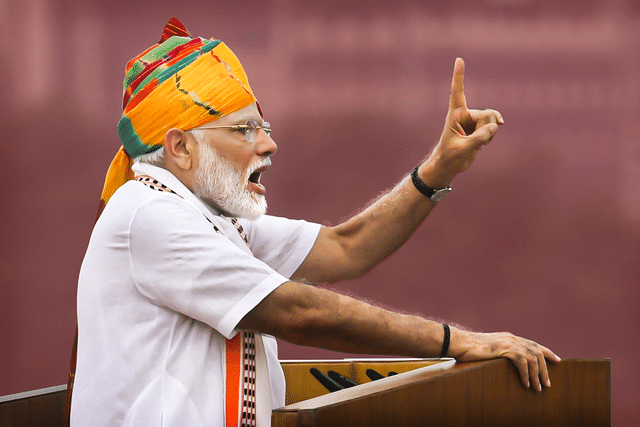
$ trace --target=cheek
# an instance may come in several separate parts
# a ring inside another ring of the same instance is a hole
[[[257,156],[254,150],[255,146],[252,144],[248,144],[244,141],[243,144],[238,144],[234,142],[230,142],[223,144],[219,144],[214,147],[216,150],[218,155],[223,158],[231,165],[235,168],[244,173],[256,161],[259,156]]]
[[[255,160],[254,156],[251,154],[243,153],[239,153],[232,157],[227,157],[227,159],[236,169],[242,173],[246,173]]]

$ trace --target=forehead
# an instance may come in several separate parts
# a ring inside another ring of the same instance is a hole
[[[255,103],[236,111],[221,118],[217,120],[207,123],[206,125],[212,124],[219,125],[238,124],[242,124],[251,119],[256,120],[259,122],[262,121],[262,118]]]

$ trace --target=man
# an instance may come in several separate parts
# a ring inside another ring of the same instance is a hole
[[[183,25],[174,17],[167,25],[159,42],[128,63],[124,86],[124,111],[118,127],[123,146],[110,167],[103,193],[104,210],[96,224],[80,273],[78,292],[78,357],[70,424],[145,426],[269,425],[271,409],[284,405],[284,378],[278,362],[275,336],[290,342],[348,352],[425,357],[447,356],[466,361],[507,356],[517,367],[523,384],[539,391],[550,383],[545,359],[560,360],[549,349],[508,333],[474,333],[418,317],[390,312],[309,284],[359,277],[401,246],[448,191],[454,176],[470,167],[479,149],[490,142],[503,118],[496,110],[467,110],[463,89],[464,62],[456,59],[449,109],[441,139],[427,160],[376,202],[340,225],[332,227],[266,216],[265,187],[259,182],[277,148],[240,64],[231,51],[218,40],[191,39]]]

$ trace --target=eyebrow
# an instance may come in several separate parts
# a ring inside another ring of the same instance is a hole
[[[230,122],[226,124],[220,123],[219,121],[215,121],[208,124],[219,126],[238,126],[245,125],[247,121],[252,120],[256,120],[260,124],[265,122],[263,118],[259,116],[257,117],[250,113],[247,114],[238,118],[234,121]],[[208,126],[206,124],[201,126]]]
[[[250,115],[240,118],[239,117],[235,123],[235,124],[240,125],[244,125],[247,121],[251,120],[255,120],[256,122],[261,123],[265,121],[260,117],[256,118],[256,117],[252,115]]]

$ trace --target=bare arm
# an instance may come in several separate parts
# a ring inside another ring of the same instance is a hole
[[[286,282],[275,290],[241,320],[238,328],[270,334],[295,344],[353,353],[377,354],[418,357],[436,357],[440,355],[444,337],[444,330],[441,324],[418,316],[395,313],[331,291],[293,282]],[[511,360],[518,369],[523,385],[541,390],[541,384],[550,385],[546,360],[559,361],[558,357],[548,349],[532,341],[506,333],[482,334],[451,327],[451,340],[447,356],[466,361],[505,357]]]
[[[292,278],[314,283],[327,282],[359,277],[399,248],[413,233],[436,204],[416,190],[409,177],[405,177],[398,185],[356,216],[335,227],[323,227],[314,246],[305,260]],[[466,105],[463,86],[464,72],[464,62],[458,58],[455,65],[448,112],[443,133],[435,149],[419,168],[419,177],[431,188],[438,189],[448,186],[456,175],[470,167],[479,149],[490,142],[503,120],[499,112],[492,110],[469,110]]]
[[[294,282],[287,282],[278,288],[257,306],[240,322],[239,327],[264,332],[297,344],[353,353],[379,354],[422,357],[440,356],[445,332],[441,324],[421,317],[391,312],[339,294]],[[436,204],[415,189],[409,177],[405,177],[398,185],[356,216],[335,227],[323,227],[313,248],[293,277],[310,282],[334,281],[359,276],[391,254],[408,239]],[[481,147],[489,143],[503,120],[496,110],[468,110],[463,91],[464,63],[458,58],[454,71],[449,108],[443,133],[435,149],[419,169],[419,175],[423,182],[436,190],[449,185],[455,175],[470,167]],[[505,332],[488,334],[471,332],[452,327],[448,356],[465,361],[504,357],[510,359],[517,368],[523,385],[542,390],[542,384],[550,386],[546,360],[559,361],[558,357],[548,349],[534,342]]]
[[[427,321],[419,317],[394,313],[328,290],[293,282],[286,282],[275,290],[241,320],[238,326],[243,329],[248,329],[270,334],[295,344],[355,353],[384,354],[398,354],[408,356],[422,357],[439,355],[443,336],[442,326],[434,322]]]

